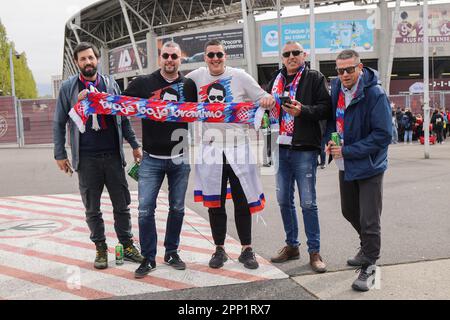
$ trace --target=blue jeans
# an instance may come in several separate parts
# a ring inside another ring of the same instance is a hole
[[[157,203],[157,197],[165,176],[167,174],[169,194],[168,196],[169,202],[169,211],[167,220],[165,240],[164,245],[166,249],[166,254],[176,252],[179,246],[180,236],[184,215],[184,210],[185,196],[188,184],[190,169],[189,164],[182,163],[176,164],[172,159],[164,160],[151,157],[148,153],[144,152],[143,158],[139,170],[138,190],[139,198],[139,235],[142,255],[151,261],[155,261],[157,246],[157,233],[155,219],[155,211]]]
[[[409,139],[409,142],[412,142],[412,135],[413,131],[411,130],[405,130],[404,137],[404,141],[405,143],[408,142]]]
[[[395,144],[398,143],[398,133],[397,128],[393,123],[392,128],[392,139],[391,143]]]
[[[300,243],[298,239],[298,220],[294,200],[295,184],[296,182],[299,192],[305,230],[307,238],[308,252],[312,253],[320,251],[320,232],[318,216],[318,210],[316,202],[316,183],[317,161],[318,151],[297,151],[279,147],[279,166],[277,174],[277,198],[280,208],[286,236],[286,244],[293,247],[297,247]]]

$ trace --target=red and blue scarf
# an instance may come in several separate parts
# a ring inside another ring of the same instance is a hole
[[[187,122],[200,121],[205,122],[228,123],[254,124],[255,119],[255,115],[259,107],[257,103],[248,102],[238,103],[210,103],[178,102],[164,101],[153,99],[146,99],[95,92],[89,92],[86,98],[80,101],[70,110],[69,115],[82,133],[85,132],[85,127],[88,117],[92,114],[114,115],[130,117],[131,116],[163,122]]]
[[[338,100],[337,104],[336,113],[336,130],[340,137],[341,141],[343,141],[344,135],[344,118],[346,106],[345,99],[345,95],[342,89],[339,92]]]
[[[346,108],[345,94],[343,89],[341,87],[338,98],[336,112],[336,131],[339,135],[340,136],[341,144],[343,144],[344,138],[344,119]],[[359,86],[360,86],[362,82],[361,79],[359,79],[356,90],[353,94],[352,100],[355,98],[359,90]]]
[[[81,73],[79,76],[79,80],[83,83],[84,87],[91,92],[99,92],[98,87],[99,89],[100,81],[100,76],[97,74],[96,80],[93,82],[85,79]],[[100,116],[100,126],[98,122],[98,117],[96,113],[95,113],[93,114],[92,115],[92,129],[96,131],[100,130],[101,129],[107,129],[107,126],[106,121],[104,116]]]
[[[286,85],[286,79],[282,72],[280,72],[274,81],[274,83],[271,92],[275,99],[276,103],[276,107],[271,109],[270,114],[270,123],[279,123],[280,112],[281,112],[280,135],[280,142],[284,144],[285,143],[291,144],[294,128],[294,117],[289,114],[282,109],[279,96],[284,96]],[[289,86],[289,96],[291,100],[295,100],[298,87],[305,65],[300,67],[292,82]]]

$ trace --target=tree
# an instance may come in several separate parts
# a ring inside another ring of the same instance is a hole
[[[11,82],[10,73],[9,56],[10,48],[13,48],[13,53],[15,57],[13,57],[15,86],[16,96],[21,99],[33,99],[38,97],[37,90],[35,81],[31,71],[28,66],[26,55],[25,53],[17,54],[14,48],[14,43],[9,41],[7,37],[6,30],[0,20],[0,95],[11,95]]]
[[[10,49],[8,41],[6,34],[6,31],[0,20],[0,95],[9,95],[11,91],[10,81],[9,60],[9,49]]]

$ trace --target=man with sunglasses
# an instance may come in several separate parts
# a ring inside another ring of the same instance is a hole
[[[136,278],[143,278],[156,267],[157,235],[155,220],[155,212],[158,194],[165,176],[168,180],[169,200],[169,208],[164,245],[166,249],[164,259],[165,263],[178,270],[183,270],[187,267],[177,253],[184,214],[184,204],[190,169],[188,162],[188,123],[158,122],[143,118],[142,123],[143,147],[143,158],[139,170],[138,192],[139,196],[139,235],[142,254],[145,259],[135,273]],[[196,94],[189,96],[189,91],[184,90],[185,81],[193,81],[184,78],[178,71],[181,61],[181,51],[179,45],[173,42],[165,42],[161,49],[159,64],[160,68],[151,74],[138,77],[130,83],[129,87],[124,91],[124,95],[148,99],[151,98],[169,101],[196,101]]]
[[[316,185],[317,159],[321,149],[322,132],[319,120],[325,120],[331,117],[331,102],[326,79],[319,71],[311,70],[305,60],[306,54],[300,44],[289,40],[282,49],[282,58],[283,66],[272,79],[267,89],[276,97],[288,97],[290,102],[283,104],[281,100],[277,101],[277,111],[275,115],[279,120],[280,125],[278,138],[279,150],[274,159],[278,165],[278,169],[276,177],[277,193],[277,198],[286,235],[286,245],[280,249],[277,255],[271,258],[271,262],[278,263],[299,259],[300,255],[299,251],[298,226],[297,215],[294,200],[295,184],[298,188],[300,201],[307,240],[310,267],[316,272],[326,272],[326,266],[320,254],[320,232],[317,206],[316,201]]]
[[[251,227],[252,221],[251,214],[262,210],[264,206],[264,197],[256,163],[250,151],[248,125],[227,123],[200,123],[202,132],[202,143],[196,167],[195,201],[202,201],[208,209],[211,228],[216,250],[209,262],[210,268],[221,268],[228,259],[224,248],[227,226],[227,215],[225,209],[225,202],[227,195],[227,182],[229,179],[235,211],[235,221],[238,234],[242,247],[242,252],[238,259],[246,268],[255,269],[259,267],[251,246]],[[220,40],[210,40],[205,45],[205,53],[204,57],[207,67],[201,67],[185,76],[194,80],[196,87],[194,91],[198,92],[198,102],[243,102],[248,100],[256,102],[263,108],[270,108],[274,106],[274,99],[264,91],[253,78],[243,70],[225,66],[226,59],[225,48]]]
[[[355,257],[347,260],[348,265],[360,267],[359,275],[352,285],[353,289],[359,291],[367,291],[374,286],[376,273],[376,262],[379,258],[381,241],[380,231],[381,227],[380,222],[382,207],[382,188],[384,172],[387,168],[387,154],[392,135],[391,107],[385,92],[379,83],[377,71],[363,66],[357,52],[353,50],[344,50],[336,57],[336,70],[339,77],[332,82],[331,90],[333,111],[333,119],[328,121],[327,130],[327,150],[339,165],[339,175],[341,206],[344,217],[348,220],[359,235],[361,247]],[[341,142],[339,146],[330,140],[331,132],[338,132]]]

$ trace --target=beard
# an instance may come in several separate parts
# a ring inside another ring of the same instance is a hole
[[[80,68],[80,70],[81,74],[85,77],[93,77],[97,72],[97,67],[90,65],[88,65],[83,68]],[[87,70],[88,67],[92,68],[91,70]]]
[[[178,71],[176,66],[174,65],[164,65],[163,68],[164,72],[171,75],[174,74],[176,74]]]

